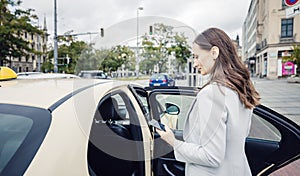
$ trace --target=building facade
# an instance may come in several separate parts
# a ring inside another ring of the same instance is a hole
[[[243,60],[247,65],[252,76],[266,77],[272,79],[293,74],[297,71],[295,65],[290,61],[288,65],[283,59],[284,56],[290,56],[293,51],[293,45],[300,45],[300,14],[287,18],[286,15],[286,9],[291,7],[286,6],[283,0],[252,0],[250,4],[246,18],[243,25],[243,48],[242,50]]]
[[[46,24],[46,20],[44,18],[43,34],[41,35],[28,33],[26,32],[22,35],[23,39],[29,42],[30,47],[39,52],[43,54],[40,55],[34,54],[27,55],[29,56],[24,56],[17,58],[8,58],[8,63],[7,61],[5,65],[11,68],[16,72],[26,72],[41,71],[41,67],[47,56],[47,47],[48,37]]]

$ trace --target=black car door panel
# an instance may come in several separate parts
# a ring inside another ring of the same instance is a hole
[[[156,132],[155,135],[154,156],[153,165],[154,175],[165,176],[174,176],[172,175],[180,176],[184,176],[184,174],[185,164],[176,160],[175,157],[172,147],[158,137],[161,137]],[[182,140],[182,131],[176,131],[178,132],[174,132],[176,136],[175,137],[180,140]]]

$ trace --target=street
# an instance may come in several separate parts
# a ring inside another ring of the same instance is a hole
[[[286,79],[273,80],[261,79],[253,79],[254,84],[261,96],[261,103],[278,112],[282,114],[295,122],[299,125],[300,123],[300,84],[298,83],[287,83]]]

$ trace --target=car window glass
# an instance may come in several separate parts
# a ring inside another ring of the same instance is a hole
[[[120,94],[116,94],[112,96],[111,97],[116,100],[118,109],[117,110],[118,114],[124,119],[125,117],[125,119],[129,119],[129,117],[127,109],[124,101],[121,95]]]
[[[150,77],[153,79],[165,79],[165,75],[161,74],[155,74]]]
[[[248,137],[258,139],[268,140],[273,141],[280,141],[281,139],[281,135],[278,129],[268,122],[262,118],[255,114],[253,114],[252,119],[251,125],[250,132]]]
[[[17,115],[6,114],[0,113],[0,154],[1,158],[0,163],[0,174],[10,160],[18,149],[24,140],[31,128],[33,124],[33,121],[29,118]]]
[[[143,143],[137,142],[135,141],[143,141],[141,128],[139,122],[137,113],[131,100],[126,93],[120,90],[118,90],[106,96],[100,101],[97,111],[96,111],[89,136],[89,141],[87,153],[87,158],[89,166],[89,171],[90,175],[133,175],[138,168],[136,164],[144,165],[144,162],[138,163],[136,157],[140,157],[137,153],[143,150]]]
[[[147,97],[142,95],[138,93],[136,94],[138,97],[138,98],[142,104],[142,105],[144,108],[142,109],[146,112],[143,113],[148,114],[149,114],[149,105],[148,104]]]
[[[190,105],[194,99],[196,97],[184,95],[172,95],[162,94],[158,94],[156,97],[157,103],[158,101],[157,107],[161,118],[161,122],[167,125],[171,128],[173,129],[182,130],[184,125],[184,122],[188,112]],[[166,103],[170,103],[174,104],[178,106],[180,110],[180,113],[177,115],[172,115],[165,113],[166,108],[165,105]]]

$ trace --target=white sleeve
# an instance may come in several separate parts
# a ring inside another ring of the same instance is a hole
[[[195,114],[189,114],[194,116],[188,118],[198,118],[195,120],[195,124],[190,124],[190,128],[192,128],[191,133],[185,135],[196,135],[192,138],[197,140],[190,142],[184,142],[176,140],[174,144],[174,151],[176,159],[183,162],[189,163],[193,163],[205,166],[214,167],[218,167],[225,156],[226,146],[226,128],[227,112],[225,106],[225,96],[224,91],[220,91],[221,88],[216,85],[210,85],[200,91],[197,97],[197,101],[194,108],[198,108]]]

